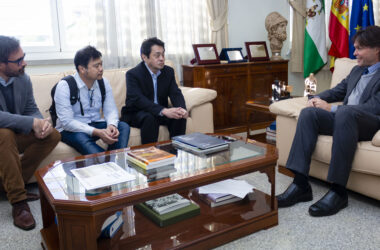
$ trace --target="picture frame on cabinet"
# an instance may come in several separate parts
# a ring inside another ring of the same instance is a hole
[[[218,64],[220,63],[220,59],[218,54],[217,49],[215,44],[192,44],[196,60],[198,64],[198,65],[211,64]]]
[[[224,60],[228,61],[228,63],[242,62],[246,62],[246,58],[245,60],[242,53],[242,48],[223,48],[220,54],[220,60]]]
[[[265,41],[256,41],[254,42],[245,42],[245,44],[247,52],[248,59],[250,62],[255,61],[268,61],[269,59],[269,55]]]

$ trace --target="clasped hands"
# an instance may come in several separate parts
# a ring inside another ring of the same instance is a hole
[[[98,137],[107,144],[110,145],[111,145],[118,141],[119,132],[117,128],[113,125],[108,125],[106,129],[98,129],[96,127],[93,131],[92,135]]]
[[[315,107],[323,109],[330,112],[331,111],[331,107],[332,105],[323,100],[319,98],[313,98],[309,100],[308,99],[307,105],[310,107]]]
[[[171,108],[165,108],[162,110],[162,114],[167,117],[173,119],[180,119],[184,118],[184,119],[188,118],[188,114],[187,110],[186,110],[181,107],[175,107]]]
[[[53,128],[49,118],[44,119],[34,118],[33,121],[33,129],[35,137],[39,139],[43,139],[50,135],[53,130]]]

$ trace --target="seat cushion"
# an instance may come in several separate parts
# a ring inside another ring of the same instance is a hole
[[[380,159],[380,148],[372,145],[371,141],[363,141],[358,143],[357,151],[356,150],[352,167],[352,170],[357,172],[369,174],[376,175],[380,176],[380,167],[379,163]],[[328,164],[330,163],[331,156],[332,140],[332,136],[320,135],[318,139],[316,147],[312,157],[315,160]]]

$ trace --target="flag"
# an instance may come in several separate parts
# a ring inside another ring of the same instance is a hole
[[[315,73],[321,69],[327,62],[326,36],[325,25],[325,21],[324,0],[307,0],[306,2],[307,12],[305,32],[304,45],[304,78],[308,77],[310,73]]]
[[[333,70],[335,61],[335,58],[349,57],[349,48],[348,44],[349,30],[349,9],[348,0],[333,0],[331,8],[329,26],[329,36],[332,43],[328,54],[331,56],[330,63],[330,69]]]
[[[356,32],[360,30],[365,28],[365,27],[374,25],[374,20],[373,7],[372,0],[353,0],[351,14],[350,26],[349,45],[349,56],[354,59],[355,57],[353,54],[355,49],[354,48],[352,38],[355,36]]]

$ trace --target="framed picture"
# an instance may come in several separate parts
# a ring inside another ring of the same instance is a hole
[[[269,56],[267,48],[266,43],[265,41],[260,41],[256,42],[245,42],[245,44],[249,61],[265,61],[269,60]]]
[[[227,60],[229,64],[230,63],[239,62],[243,62],[247,61],[243,58],[242,49],[243,48],[223,48],[220,54],[220,60]]]
[[[217,54],[217,49],[215,44],[192,44],[197,63],[200,65],[207,64],[216,64],[220,63],[220,59],[218,53]]]

